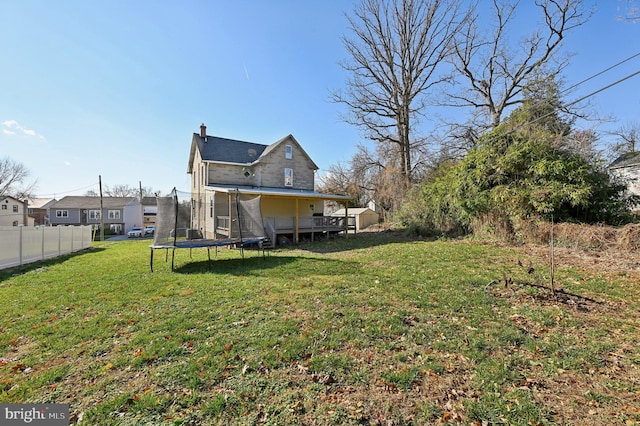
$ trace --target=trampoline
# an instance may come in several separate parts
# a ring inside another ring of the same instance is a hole
[[[191,194],[181,193],[174,189],[170,195],[165,197],[157,197],[157,207],[156,224],[153,242],[150,246],[150,268],[153,273],[154,250],[165,250],[165,262],[168,262],[169,251],[171,251],[171,270],[175,270],[175,253],[177,249],[190,249],[190,255],[193,248],[206,248],[209,262],[211,262],[210,250],[222,247],[234,247],[240,249],[241,256],[244,260],[244,249],[250,246],[254,246],[264,254],[263,242],[267,239],[262,219],[260,204],[260,196],[248,196],[235,193],[233,202],[229,202],[225,224],[221,229],[226,235],[220,238],[203,238],[203,232],[216,234],[215,230],[218,225],[215,220],[211,221],[212,230],[194,229],[192,214],[200,200],[191,199]]]

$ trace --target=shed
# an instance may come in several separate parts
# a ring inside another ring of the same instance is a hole
[[[354,226],[356,231],[362,230],[370,226],[378,223],[379,219],[379,214],[372,210],[368,208],[349,208],[347,212],[349,219],[349,225]],[[340,209],[330,215],[333,217],[345,217],[345,209]],[[354,224],[352,221],[353,218]]]

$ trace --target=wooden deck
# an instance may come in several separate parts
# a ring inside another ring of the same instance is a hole
[[[296,217],[268,217],[264,218],[264,227],[268,237],[275,246],[279,236],[291,236],[295,241],[302,235],[310,235],[312,242],[315,237],[327,236],[345,231],[345,217],[317,216],[299,217],[296,230]],[[236,222],[230,223],[229,216],[217,216],[216,221],[217,225],[216,230],[216,234],[227,236],[230,235],[230,224],[233,228],[231,231],[232,235],[237,235],[238,229]],[[243,221],[242,225],[242,229],[252,233],[251,229],[252,225],[249,221]],[[354,218],[350,217],[348,222],[350,230],[354,228]]]

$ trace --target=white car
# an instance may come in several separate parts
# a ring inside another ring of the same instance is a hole
[[[144,232],[142,228],[138,227],[133,227],[127,234],[127,235],[129,238],[134,237],[142,237],[144,234]]]
[[[146,226],[144,230],[144,235],[148,235],[149,234],[153,235],[155,231],[155,226]]]

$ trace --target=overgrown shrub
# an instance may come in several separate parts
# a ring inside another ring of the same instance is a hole
[[[626,185],[612,180],[608,174],[582,156],[555,143],[552,138],[540,139],[529,134],[523,134],[499,127],[485,136],[460,162],[441,165],[428,181],[410,193],[400,215],[403,224],[412,232],[422,234],[457,234],[471,230],[477,234],[489,234],[502,239],[517,238],[523,222],[532,220],[619,225],[633,221],[629,207],[638,201],[635,197],[625,197]]]

